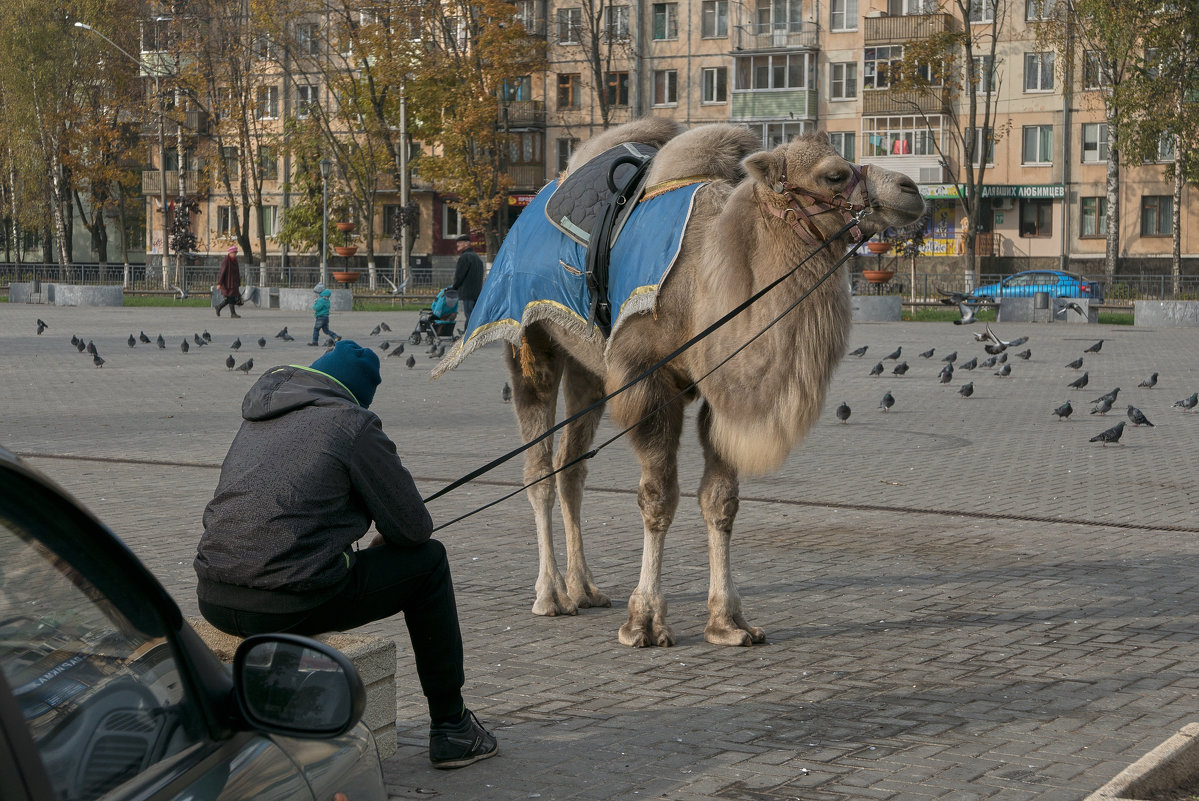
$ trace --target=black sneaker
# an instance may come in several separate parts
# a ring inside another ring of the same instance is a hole
[[[439,769],[450,769],[462,767],[495,755],[498,751],[498,744],[496,738],[484,729],[473,712],[467,711],[460,722],[452,724],[435,724],[431,726],[429,756],[433,767]]]

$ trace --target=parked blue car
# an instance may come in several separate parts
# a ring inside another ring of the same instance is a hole
[[[974,298],[1030,297],[1039,293],[1047,293],[1050,297],[1073,298],[1082,298],[1101,303],[1103,299],[1102,285],[1097,282],[1088,280],[1078,275],[1058,270],[1035,270],[1017,273],[994,283],[978,286],[969,294]]]

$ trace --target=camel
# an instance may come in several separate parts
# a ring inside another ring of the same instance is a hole
[[[760,140],[738,125],[705,125],[680,133],[674,123],[648,118],[611,129],[583,144],[568,166],[569,173],[598,153],[625,141],[661,145],[645,183],[650,187],[702,174],[709,181],[696,191],[678,254],[649,308],[622,314],[606,338],[593,327],[527,317],[505,352],[517,421],[526,444],[553,426],[560,387],[569,417],[644,371],[816,250],[814,242],[834,236],[848,218],[836,208],[808,205],[835,197],[872,208],[860,222],[858,236],[913,223],[926,208],[915,182],[900,174],[871,165],[864,173],[838,155],[824,134],[805,135],[769,151],[757,152]],[[847,232],[737,317],[608,404],[620,427],[633,426],[627,437],[642,469],[637,495],[643,523],[642,566],[617,638],[623,646],[672,646],[675,642],[661,585],[664,543],[678,504],[677,457],[686,404],[698,400],[697,426],[705,465],[697,497],[707,529],[710,570],[706,641],[740,647],[765,641],[765,632],[747,621],[732,575],[730,545],[738,507],[739,477],[777,469],[818,418],[833,373],[845,351],[852,314],[848,279],[842,267],[761,338],[704,378],[706,373],[761,330],[832,267],[851,240]],[[581,462],[528,488],[540,555],[532,612],[545,616],[574,615],[581,608],[612,606],[586,565],[580,521],[586,465]],[[562,429],[556,454],[551,436],[526,451],[524,477],[530,483],[588,451],[603,411],[602,405]],[[566,572],[562,574],[553,551],[552,508],[558,495],[566,537]],[[466,355],[461,347],[435,370],[435,378]],[[798,207],[815,213],[803,224]]]

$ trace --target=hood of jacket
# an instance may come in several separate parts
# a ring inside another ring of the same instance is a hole
[[[243,399],[242,415],[245,420],[255,421],[271,419],[305,406],[340,406],[349,405],[361,409],[351,391],[333,377],[311,368],[297,365],[274,367],[262,375]]]

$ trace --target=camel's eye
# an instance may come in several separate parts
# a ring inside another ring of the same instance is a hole
[[[830,184],[839,184],[845,181],[848,176],[846,172],[841,171],[837,171],[828,175],[826,179]]]

